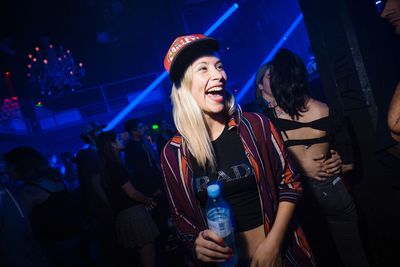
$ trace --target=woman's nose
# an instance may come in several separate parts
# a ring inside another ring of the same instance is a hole
[[[222,79],[223,76],[221,71],[216,68],[213,68],[211,74],[211,78],[215,80],[219,80]]]

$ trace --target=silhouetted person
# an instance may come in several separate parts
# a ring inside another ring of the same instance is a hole
[[[84,125],[80,135],[81,139],[89,146],[79,150],[76,156],[76,160],[77,174],[79,179],[83,212],[86,216],[87,228],[87,236],[88,236],[90,260],[99,266],[112,266],[113,262],[114,238],[114,220],[111,209],[105,190],[105,186],[101,176],[102,165],[98,155],[96,144],[96,138],[105,126],[93,122]]]
[[[66,187],[62,181],[60,174],[56,169],[52,168],[47,160],[40,153],[33,149],[28,147],[19,147],[6,154],[6,160],[13,170],[11,172],[13,176],[24,181],[25,185],[25,190],[29,193],[31,209],[30,220],[34,237],[44,250],[45,256],[47,257],[49,266],[59,267],[60,266],[72,267],[80,265],[80,248],[81,220],[79,210],[77,204],[73,202]]]
[[[150,215],[147,209],[153,209],[156,205],[151,198],[144,195],[132,185],[129,174],[125,167],[120,163],[119,153],[124,149],[124,145],[121,139],[117,138],[117,134],[112,131],[100,133],[97,140],[98,151],[103,163],[103,167],[102,174],[105,180],[107,193],[109,197],[112,209],[116,217],[116,233],[118,244],[125,250],[121,254],[123,266],[132,266],[133,262],[129,262],[129,256],[132,257],[133,251],[138,249],[143,267],[155,267],[155,257],[156,259],[154,241],[159,233],[156,225]]]
[[[156,136],[156,139],[158,154],[160,154],[166,144],[172,136],[176,133],[176,129],[174,129],[173,125],[172,125],[166,120],[164,119],[159,122],[159,128],[158,132]]]
[[[166,201],[159,163],[159,157],[158,153],[154,148],[148,138],[148,126],[138,119],[130,119],[125,122],[125,130],[130,134],[130,140],[126,143],[125,152],[125,163],[128,170],[132,173],[134,178],[133,183],[136,188],[148,196],[152,197],[157,204],[157,207],[152,211],[152,215],[160,231],[160,236],[156,243],[162,249],[166,243],[169,233],[168,220],[169,214],[167,201]]]

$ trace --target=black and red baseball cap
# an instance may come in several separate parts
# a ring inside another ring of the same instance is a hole
[[[179,81],[187,67],[199,56],[206,52],[210,52],[219,51],[219,45],[216,39],[208,37],[202,34],[193,34],[177,37],[169,48],[164,60],[164,66],[168,73],[169,73],[170,79],[173,82]]]

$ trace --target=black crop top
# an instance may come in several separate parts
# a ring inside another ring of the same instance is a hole
[[[207,194],[206,189],[208,184],[218,182],[222,187],[222,194],[227,203],[231,206],[234,220],[235,231],[240,232],[249,230],[259,226],[263,223],[260,200],[256,181],[253,169],[245,153],[244,148],[239,135],[236,130],[228,130],[227,125],[222,134],[216,140],[212,142],[217,161],[217,173],[212,173],[204,170],[197,165],[195,160],[192,160],[193,166],[193,187],[200,204],[204,209],[207,199]]]
[[[330,127],[330,119],[329,114],[328,116],[309,122],[302,122],[287,120],[288,119],[275,118],[275,124],[281,131],[285,135],[286,139],[285,143],[286,147],[297,145],[304,145],[308,147],[314,144],[321,143],[325,143],[325,142],[329,143]],[[300,128],[308,127],[326,132],[326,135],[318,138],[302,139],[293,139],[289,140],[286,131],[291,130],[300,129]]]
[[[332,149],[335,149],[340,155],[344,164],[353,162],[353,156],[350,139],[344,119],[331,109],[330,108],[328,116],[309,122],[301,122],[278,118],[275,113],[275,108],[266,108],[265,113],[277,128],[280,132],[284,134],[287,140],[284,142],[287,147],[298,145],[303,145],[307,147],[320,143],[328,143]],[[286,131],[298,129],[308,127],[326,132],[326,135],[318,138],[302,139],[288,139]]]

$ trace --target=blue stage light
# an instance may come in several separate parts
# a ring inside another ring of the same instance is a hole
[[[142,100],[144,98],[159,84],[161,83],[163,79],[167,77],[168,75],[167,71],[164,71],[161,75],[154,80],[143,92],[139,94],[137,98],[128,104],[128,106],[123,109],[114,119],[109,122],[107,126],[104,130],[107,131],[112,129],[122,120],[127,116],[129,112],[133,110]]]
[[[274,47],[260,65],[261,65],[271,60],[289,37],[299,24],[303,18],[303,16],[301,13],[293,22]],[[253,73],[251,77],[242,88],[236,98],[236,101],[239,103],[248,91],[250,88],[254,86],[254,81],[256,73]]]
[[[226,20],[239,6],[239,5],[235,3],[221,16],[221,18],[216,21],[204,34],[204,35],[208,36]]]
[[[128,113],[132,111],[141,101],[144,98],[158,85],[169,75],[165,70],[161,75],[154,80],[146,89],[142,91],[135,100],[131,102],[113,119],[108,123],[106,128],[104,128],[104,132],[112,129],[121,121],[128,115]],[[235,3],[204,33],[207,37],[218,28],[239,6],[239,5]]]

